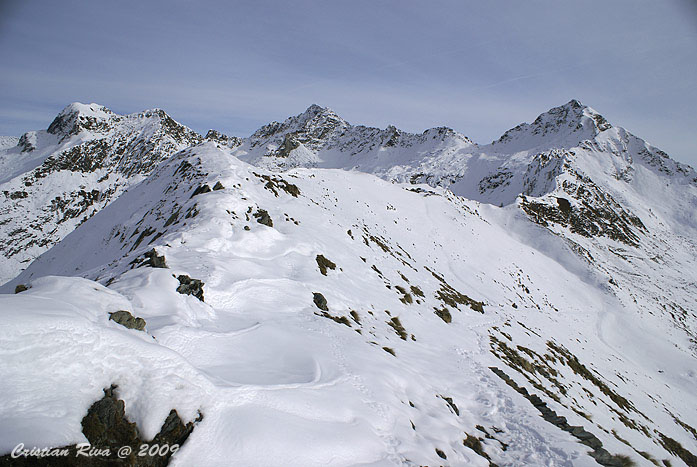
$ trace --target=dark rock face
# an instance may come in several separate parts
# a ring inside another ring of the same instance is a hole
[[[321,316],[330,319],[335,322],[346,326],[351,327],[351,323],[347,317],[345,316],[334,316],[325,311],[321,312],[323,313],[314,313],[318,316]]]
[[[441,395],[438,397],[440,397],[444,400],[457,416],[461,415],[459,409],[451,397]]]
[[[284,134],[284,138],[283,142],[277,151],[277,157],[288,157],[292,151],[300,146],[300,144],[293,133],[289,133],[285,135]]]
[[[284,179],[275,175],[271,176],[254,172],[254,175],[266,182],[264,188],[274,193],[277,198],[281,191],[285,192],[290,195],[297,198],[300,194],[299,188],[295,185],[288,182]]]
[[[203,302],[204,301],[203,288],[204,283],[200,280],[196,279],[193,279],[187,275],[179,275],[177,278],[180,283],[176,290],[181,294],[191,295]]]
[[[151,249],[151,250],[145,253],[147,261],[143,263],[151,267],[156,268],[168,268],[165,259],[164,255],[158,255],[155,249]]]
[[[482,457],[488,460],[490,460],[490,456],[485,452],[480,438],[477,437],[466,432],[466,437],[463,441],[463,445],[469,448]],[[492,465],[490,461],[490,467]]]
[[[678,441],[663,434],[659,433],[660,440],[659,441],[660,443],[666,450],[679,457],[690,467],[697,466],[697,457],[688,450],[681,445]]]
[[[408,334],[402,324],[398,317],[394,317],[386,322],[395,332],[402,340],[406,341],[408,337]]]
[[[22,292],[28,290],[28,288],[27,286],[23,284],[20,284],[15,287],[15,292],[13,293],[17,294]]]
[[[473,299],[466,295],[458,291],[448,284],[443,277],[427,267],[426,268],[433,276],[435,278],[441,282],[441,287],[436,292],[436,298],[440,300],[443,303],[445,311],[447,311],[447,305],[457,310],[459,304],[469,306],[472,310],[484,314],[484,303]],[[437,312],[440,310],[436,310],[436,312],[444,321],[448,318],[444,318]],[[442,314],[446,316],[445,313]]]
[[[233,148],[242,144],[242,140],[240,138],[226,135],[216,130],[210,129],[205,136],[205,140],[214,142],[227,147]]]
[[[565,181],[562,186],[563,190],[572,198],[577,201],[577,206],[572,206],[570,201],[564,197],[528,199],[523,195],[520,200],[520,206],[532,221],[546,227],[550,224],[556,224],[567,228],[572,232],[587,237],[596,237],[603,236],[633,246],[639,246],[640,239],[639,234],[646,233],[646,228],[638,216],[625,209],[608,193],[604,191],[587,177],[575,172],[576,182]]]
[[[219,181],[217,181],[213,188],[214,192],[215,191],[223,190],[225,188],[221,182]]]
[[[451,314],[447,308],[448,307],[444,307],[441,309],[434,308],[434,313],[439,317],[446,323],[450,323],[452,322],[452,318]]]
[[[191,196],[192,198],[200,194],[204,194],[212,191],[209,185],[205,184],[196,188],[192,195]]]
[[[571,207],[570,202],[566,198],[562,198],[558,197],[557,200],[558,206],[561,211],[566,215],[569,215],[571,211]]]
[[[145,329],[146,321],[142,318],[138,317],[134,317],[130,312],[123,310],[119,310],[119,311],[111,313],[109,319],[114,321],[118,324],[130,329],[135,329],[141,331]]]
[[[317,292],[313,293],[313,301],[316,306],[321,310],[326,311],[328,311],[328,304],[326,298],[320,293]]]
[[[138,438],[138,432],[136,424],[128,421],[125,417],[125,403],[116,397],[114,393],[116,387],[112,385],[109,389],[104,390],[105,396],[90,407],[87,414],[82,421],[83,432],[89,441],[94,446],[121,446],[134,444]]]
[[[126,467],[163,467],[168,465],[171,457],[187,439],[202,416],[193,422],[184,424],[175,410],[172,410],[164,422],[160,431],[151,442],[142,438],[135,423],[129,422],[125,415],[125,402],[116,397],[115,392],[116,386],[112,385],[109,389],[104,389],[104,397],[96,402],[90,407],[86,416],[82,420],[82,430],[89,443],[91,452],[98,453],[90,456],[78,455],[80,447],[76,444],[55,449],[64,450],[67,455],[58,457],[20,457],[13,459],[10,454],[0,457],[0,466],[45,466]],[[149,456],[148,448],[156,444],[161,447],[165,444],[168,448]],[[122,457],[117,454],[123,451],[124,447],[130,448],[130,453]],[[146,455],[138,455],[142,451]]]
[[[82,422],[83,432],[92,445],[110,447],[114,453],[121,446],[128,445],[133,448],[131,456],[118,465],[157,467],[169,465],[169,460],[174,453],[171,449],[163,455],[153,455],[137,456],[139,447],[147,442],[142,438],[135,424],[128,421],[124,416],[124,402],[113,395],[114,385],[109,390],[105,390],[105,397],[93,405]],[[175,409],[171,410],[164,422],[159,432],[148,445],[156,445],[181,446],[187,439],[199,421],[203,418],[200,414],[195,421],[184,424]],[[130,443],[124,442],[131,439]]]
[[[22,152],[28,152],[34,150],[35,148],[30,139],[29,133],[24,133],[20,138],[19,143],[18,141],[18,146],[22,148]]]
[[[327,275],[327,269],[336,270],[336,264],[322,255],[321,254],[316,256],[316,261],[320,270],[321,274],[325,276]]]
[[[489,175],[485,177],[480,181],[478,185],[479,191],[482,195],[488,191],[492,191],[499,187],[506,186],[510,185],[510,180],[514,177],[513,173],[507,170],[502,170],[502,171]]]
[[[262,209],[260,209],[254,213],[253,214],[253,215],[257,220],[258,223],[271,227],[273,227],[273,222],[267,211]]]

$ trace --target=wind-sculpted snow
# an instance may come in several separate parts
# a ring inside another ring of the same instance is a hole
[[[195,420],[200,397],[210,390],[211,384],[180,355],[154,342],[153,338],[143,332],[127,329],[109,320],[109,313],[134,308],[127,298],[92,281],[77,278],[46,277],[33,281],[31,289],[16,295],[0,295],[3,324],[1,328],[0,364],[2,399],[1,403],[0,454],[8,453],[21,442],[27,446],[56,447],[85,441],[80,423],[90,405],[103,396],[103,389],[117,383],[119,396],[127,400],[126,413],[144,436],[150,438],[156,434],[171,409],[175,409],[187,421]]]
[[[587,236],[550,216],[546,226],[531,222],[519,202],[502,207],[466,200],[441,187],[394,183],[356,171],[298,168],[279,173],[252,166],[234,156],[240,152],[219,142],[205,143],[176,153],[35,261],[1,291],[28,290],[0,297],[0,308],[14,326],[3,339],[0,375],[25,374],[25,378],[6,377],[1,413],[4,420],[3,451],[26,439],[39,446],[80,441],[79,419],[110,384],[120,385],[127,412],[152,437],[172,407],[188,422],[199,412],[204,416],[173,460],[173,465],[627,465],[626,455],[638,465],[689,464],[696,452],[697,363],[690,341],[694,327],[694,250],[689,238],[662,235],[670,229],[647,207],[636,211],[643,227],[629,226],[638,239],[634,243],[592,232]],[[591,188],[584,176],[597,180],[596,171],[572,177],[565,166],[587,155],[562,152],[524,164],[563,183],[554,191],[524,198],[569,212],[603,202],[630,215],[638,205],[637,190],[619,190],[628,182],[613,178],[612,199],[605,197],[606,186]],[[108,319],[119,308],[147,321],[145,331],[128,330]],[[69,366],[83,378],[72,383],[29,361],[41,361],[41,355],[52,355],[46,364]],[[181,291],[183,275],[199,282],[203,299]],[[70,416],[46,420],[49,400],[69,409]],[[642,165],[634,170],[634,180],[663,176]],[[55,302],[59,303],[61,327],[50,324]],[[134,343],[116,358],[108,350],[124,345],[125,338]],[[662,309],[653,294],[671,298]],[[83,384],[84,377],[96,372],[98,376]]]

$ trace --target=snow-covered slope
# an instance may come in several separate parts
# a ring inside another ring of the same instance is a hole
[[[697,315],[694,308],[697,250],[697,173],[689,166],[675,162],[665,153],[620,127],[613,126],[596,111],[574,99],[566,104],[543,113],[531,124],[524,123],[508,131],[498,140],[488,145],[478,145],[454,131],[444,128],[427,130],[422,135],[408,134],[391,127],[384,130],[350,125],[328,109],[312,106],[303,114],[264,127],[233,149],[242,160],[273,170],[285,170],[290,167],[327,167],[368,172],[396,182],[425,183],[446,188],[457,195],[497,206],[516,205],[533,221],[557,235],[559,243],[567,244],[616,287],[628,284],[637,285],[631,291],[618,290],[625,300],[641,302],[645,313],[661,313],[690,337],[693,353],[697,356]]]
[[[94,104],[73,103],[61,111],[46,130],[26,132],[14,146],[0,150],[0,253],[0,283],[5,282],[13,277],[33,260],[117,197],[129,186],[141,180],[159,163],[175,152],[201,141],[201,136],[171,119],[164,111],[156,109],[125,116],[116,115],[107,108]]]
[[[19,138],[12,136],[0,136],[0,150],[7,149],[16,146],[19,142]]]
[[[357,171],[296,168],[281,174],[252,166],[234,157],[240,150],[209,142],[177,153],[58,243],[1,290],[10,294],[20,283],[30,288],[15,295],[0,295],[4,321],[0,362],[3,390],[0,452],[8,452],[18,443],[59,446],[84,441],[79,421],[104,388],[116,383],[127,413],[147,437],[155,435],[170,409],[176,409],[185,422],[204,416],[173,460],[173,465],[519,465],[629,465],[623,454],[639,465],[692,465],[697,451],[697,366],[689,329],[694,329],[694,251],[689,236],[654,258],[641,256],[651,242],[672,241],[679,236],[655,240],[650,231],[662,221],[650,218],[629,227],[638,239],[579,233],[552,216],[542,216],[547,225],[530,221],[530,203],[546,204],[550,195],[523,199],[502,208],[465,199],[439,187],[391,183]],[[654,306],[643,288],[653,282],[685,307],[682,330],[669,315],[677,310]],[[146,319],[145,333],[120,327],[107,317],[118,309]],[[635,180],[656,173],[650,166],[635,171]],[[589,262],[581,247],[602,259]],[[587,183],[585,190],[611,203]],[[667,281],[682,279],[683,289]]]

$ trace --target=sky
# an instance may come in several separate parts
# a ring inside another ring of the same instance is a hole
[[[332,109],[351,123],[383,127],[390,124],[415,133],[434,126],[449,126],[480,143],[488,143],[516,125],[575,98],[597,110],[613,124],[621,126],[669,153],[673,158],[697,167],[697,0],[586,0],[392,1],[372,0],[224,1],[186,0],[148,1],[0,0],[0,135],[20,135],[27,130],[45,129],[58,112],[70,102],[99,103],[118,113],[131,113],[155,107],[165,109],[174,119],[202,133],[212,128],[234,136],[246,136],[266,123],[300,113],[313,103]]]

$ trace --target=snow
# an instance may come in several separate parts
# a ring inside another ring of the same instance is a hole
[[[18,282],[30,283],[33,289],[11,297],[26,318],[44,326],[46,311],[31,301],[45,293],[43,274],[78,275],[103,281],[116,277],[108,289],[95,285],[96,291],[115,297],[92,308],[88,290],[60,294],[75,313],[92,312],[89,331],[99,328],[102,351],[81,348],[89,361],[81,364],[102,376],[79,392],[58,383],[42,390],[36,379],[13,384],[5,405],[15,419],[26,417],[17,407],[26,390],[38,401],[56,397],[76,411],[52,430],[71,436],[38,435],[31,440],[59,443],[77,440],[79,416],[110,382],[122,383],[128,412],[153,435],[167,412],[158,399],[141,402],[145,394],[167,394],[166,402],[192,417],[199,409],[205,416],[175,459],[175,465],[225,465],[232,458],[246,465],[368,465],[431,464],[439,462],[435,449],[443,450],[454,465],[487,465],[479,456],[462,447],[463,432],[476,433],[475,425],[502,428],[501,440],[511,445],[505,453],[494,440],[486,447],[495,462],[592,465],[584,446],[543,420],[486,367],[501,366],[488,349],[491,329],[502,329],[531,349],[543,344],[516,321],[545,336],[552,336],[614,385],[669,435],[690,446],[689,439],[670,429],[670,416],[646,396],[646,392],[689,421],[695,418],[680,407],[696,406],[691,390],[697,370],[694,359],[672,341],[659,345],[648,332],[625,330],[635,311],[611,298],[594,272],[573,259],[550,238],[543,245],[531,246],[532,236],[510,227],[512,208],[485,207],[438,190],[428,197],[363,173],[299,168],[283,177],[300,188],[301,197],[274,195],[254,173],[259,171],[209,143],[174,157],[71,234],[5,287],[8,292]],[[446,324],[432,312],[439,282],[424,266],[443,276],[456,289],[486,304],[484,315],[465,307],[451,310],[454,322]],[[130,253],[118,239],[138,226],[160,229],[175,204],[184,212],[196,203],[199,215],[171,226],[153,245],[142,245]],[[624,426],[575,391],[574,396],[597,424],[615,429],[637,449],[655,451],[654,443]],[[184,386],[181,400],[151,386],[131,390],[129,384],[144,373],[127,374],[144,359],[151,363],[138,365],[161,385],[160,372],[177,372],[176,381]],[[153,342],[133,331],[115,331],[105,312],[122,307],[146,319]],[[316,290],[325,295],[332,316],[348,316],[351,309],[359,312],[362,324],[349,327],[317,315],[311,296]],[[204,281],[205,303],[176,293],[175,275],[186,274]],[[130,261],[154,245],[171,269],[129,268]],[[122,341],[122,334],[138,342],[110,368],[93,370]],[[418,285],[426,295],[423,304],[402,304],[394,286]],[[185,183],[172,175],[185,159],[205,175]],[[244,218],[248,209],[266,208],[274,221],[273,229]],[[609,451],[631,454],[625,445],[595,429]],[[323,253],[338,266],[322,277],[313,258]],[[197,184],[218,182],[227,188],[189,198]],[[404,251],[403,257],[361,240],[364,230],[383,239],[389,251]],[[385,322],[397,315],[410,337],[403,342]],[[586,420],[560,405],[553,406],[573,423],[592,428]],[[70,353],[50,361],[53,366],[82,360]],[[462,413],[455,416],[440,396],[452,397]],[[5,360],[4,374],[18,372],[19,363]],[[645,315],[645,328],[656,329],[656,319]],[[523,280],[531,292],[521,295],[517,281]],[[570,370],[565,377],[583,384]],[[69,333],[86,332],[76,324]],[[393,347],[396,357],[381,349]],[[510,376],[525,384],[510,368]],[[42,341],[54,342],[50,332]]]
[[[7,194],[0,200],[0,250],[3,254],[0,258],[0,283],[4,283],[15,276],[33,260],[72,231],[75,227],[108,204],[132,184],[137,184],[160,162],[173,153],[199,141],[201,137],[184,126],[172,128],[172,122],[164,122],[169,117],[163,111],[153,110],[125,116],[116,115],[104,107],[93,104],[73,103],[65,108],[54,121],[63,122],[53,134],[45,130],[28,132],[21,138],[27,145],[0,150],[0,191]]]
[[[497,465],[597,465],[577,439],[544,420],[537,409],[489,369],[496,366],[559,414],[596,435],[611,454],[627,454],[639,465],[653,466],[638,450],[682,466],[680,459],[660,446],[656,429],[695,453],[697,441],[673,419],[697,426],[694,299],[697,265],[694,214],[688,209],[697,199],[691,171],[663,160],[656,149],[621,129],[598,124],[597,113],[572,100],[491,146],[479,146],[449,129],[432,129],[421,135],[351,126],[331,111],[313,105],[303,115],[264,127],[240,145],[229,149],[207,142],[173,154],[39,257],[15,279],[0,287],[0,311],[7,326],[0,328],[1,453],[17,445],[57,446],[82,441],[80,420],[104,388],[117,383],[128,415],[146,437],[153,437],[172,407],[187,421],[204,414],[172,465],[299,465],[489,465],[488,461],[462,444],[467,434],[481,437],[484,449]],[[647,226],[638,247],[600,236],[585,237],[559,224],[533,224],[519,207],[521,192],[543,203],[555,203],[557,195],[582,205],[567,192],[580,182],[573,171],[580,171]],[[563,391],[539,370],[525,372],[496,352],[495,338],[537,365],[548,365]],[[108,314],[121,308],[147,320],[146,332],[128,330],[108,320]],[[176,292],[180,273],[204,281],[205,302]],[[483,314],[466,304],[445,303],[442,296],[449,288],[483,304]],[[508,184],[479,191],[479,181],[504,169],[512,174]],[[309,135],[284,157],[269,155],[300,129]],[[153,248],[166,258],[167,270],[140,265],[145,252]],[[550,350],[550,343],[568,350],[595,380]],[[315,259],[320,253],[337,265],[322,276]],[[274,227],[258,224],[252,214],[261,208],[269,212]],[[328,318],[312,302],[317,291],[328,300]],[[193,196],[195,188],[219,182],[225,188]],[[453,317],[448,324],[433,312],[446,306]],[[298,197],[281,189],[282,181],[298,186]],[[548,146],[537,144],[536,128],[547,133]],[[402,184],[421,172],[428,184]],[[390,324],[396,316],[405,330],[404,340]],[[55,186],[78,184],[64,173]],[[26,292],[11,294],[19,283],[31,286]],[[635,409],[618,405],[625,398]],[[444,399],[451,398],[459,414]]]
[[[11,148],[17,145],[19,141],[19,138],[12,136],[0,136],[0,150]]]
[[[403,182],[423,182],[448,188],[454,193],[467,198],[498,205],[512,204],[520,193],[524,191],[526,178],[539,175],[528,173],[537,168],[534,158],[543,152],[561,148],[574,148],[582,142],[603,134],[596,119],[602,123],[602,117],[592,109],[574,100],[539,116],[533,124],[523,124],[505,133],[500,140],[488,145],[477,145],[463,135],[448,128],[431,128],[419,135],[402,132],[391,126],[384,130],[351,125],[329,109],[312,106],[302,114],[288,119],[284,122],[267,125],[245,140],[233,151],[237,157],[252,164],[274,170],[286,170],[296,167],[340,168],[371,173],[387,179]],[[486,178],[503,172],[511,174],[512,178],[493,191],[482,185]],[[279,155],[278,150],[288,136],[300,145],[288,154]],[[538,196],[554,189],[553,184],[542,187],[531,195]]]
[[[105,107],[95,103],[85,104],[78,102],[73,102],[64,108],[57,116],[68,116],[74,114],[78,114],[82,116],[103,119],[111,119],[115,114]]]
[[[195,406],[206,388],[207,382],[178,354],[154,343],[148,334],[127,329],[108,321],[108,312],[132,308],[126,298],[94,282],[77,278],[45,277],[34,282],[31,289],[20,295],[0,295],[0,309],[2,313],[0,372],[3,376],[0,386],[3,396],[0,406],[2,425],[0,429],[0,452],[8,452],[21,442],[28,446],[49,445],[56,446],[85,441],[80,423],[90,405],[103,395],[102,389],[117,383],[119,396],[129,400],[126,413],[146,436],[154,436],[171,409],[176,407],[183,418],[190,420],[196,417]],[[173,368],[178,376],[173,378]]]
[[[39,166],[45,159],[58,150],[57,143],[57,137],[44,131],[33,131],[25,134],[27,141],[38,149],[27,153],[22,152],[22,148],[16,145],[10,146],[6,146],[0,149],[0,185]]]

